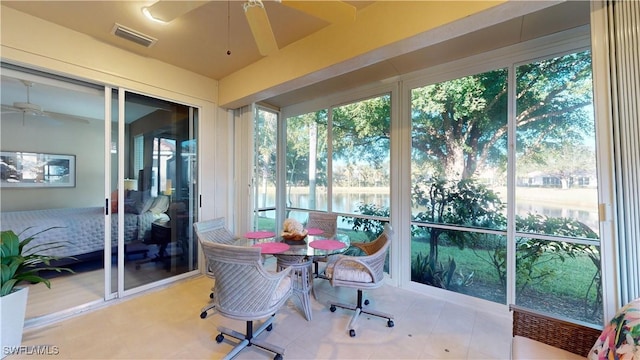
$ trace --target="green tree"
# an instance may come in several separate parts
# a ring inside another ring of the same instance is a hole
[[[332,127],[333,159],[341,159],[348,163],[354,163],[363,162],[374,166],[379,166],[388,158],[390,139],[391,108],[390,95],[387,94],[337,107],[333,109]]]
[[[412,90],[412,157],[415,163],[426,162],[434,165],[437,172],[450,178],[469,178],[474,174],[477,168],[489,159],[489,155],[506,156],[506,154],[492,154],[490,151],[497,142],[506,140],[507,127],[506,114],[506,69],[500,69],[494,71],[444,82]]]
[[[507,69],[499,69],[492,71],[418,88],[412,91],[412,146],[414,163],[427,162],[433,165],[439,174],[445,174],[449,178],[463,179],[478,176],[478,171],[493,166],[505,168],[507,152]],[[519,153],[523,159],[540,154],[541,150],[551,148],[564,148],[582,145],[586,135],[592,135],[593,119],[589,112],[592,103],[590,87],[591,77],[591,62],[589,50],[519,66],[516,72],[516,90],[517,112],[515,121],[518,131],[518,145]]]
[[[413,190],[413,198],[414,206],[426,209],[414,215],[414,221],[422,222],[426,224],[441,224],[458,225],[467,227],[504,228],[506,223],[503,213],[504,206],[499,198],[494,192],[472,179],[465,179],[457,181],[448,181],[441,178],[437,179],[419,181]],[[425,236],[429,242],[429,253],[425,256],[421,254],[415,259],[412,274],[412,280],[440,287],[448,288],[456,267],[454,259],[449,259],[448,265],[444,266],[440,263],[438,254],[441,241],[445,238],[452,244],[462,249],[466,247],[473,238],[472,233],[451,231],[435,226],[415,226],[412,232],[414,236]]]
[[[292,186],[309,186],[310,192],[309,196],[311,202],[315,202],[315,188],[317,184],[326,185],[327,153],[326,129],[327,125],[327,110],[321,110],[316,112],[308,113],[294,117],[288,118],[286,123],[287,131],[286,167],[288,195]],[[289,198],[288,205],[293,204]],[[310,169],[312,169],[313,174],[310,174]]]
[[[259,184],[262,188],[261,197],[263,195],[262,204],[266,204],[266,197],[267,193],[265,190],[269,184],[275,187],[276,183],[276,151],[277,117],[275,113],[258,109],[256,117],[254,141],[256,152],[256,170],[259,180]]]
[[[507,69],[499,69],[414,89],[411,94],[412,140],[412,158],[417,167],[433,170],[432,176],[445,176],[450,179],[462,179],[477,176],[479,170],[496,167],[506,170],[507,145]],[[519,66],[516,72],[516,92],[517,112],[515,120],[518,131],[518,161],[534,163],[549,162],[553,154],[550,150],[563,151],[584,146],[584,140],[593,136],[593,117],[591,113],[591,61],[590,50]],[[334,160],[363,161],[376,164],[388,150],[390,134],[390,94],[333,108],[332,132]],[[308,131],[309,120],[326,126],[327,109],[297,117],[295,122],[288,122],[288,167],[291,180],[299,173],[302,179],[305,167],[297,163],[308,153],[309,136],[300,131]],[[319,141],[322,134],[319,130]]]
[[[332,149],[331,155],[334,161],[333,174],[334,186],[337,182],[349,186],[376,186],[381,176],[388,174],[383,169],[388,166],[390,147],[390,94],[383,95],[337,107],[331,109],[332,119],[331,127]],[[309,207],[314,209],[315,190],[316,186],[327,186],[328,114],[328,110],[324,109],[319,111],[305,114],[287,119],[287,173],[289,186],[309,186]]]

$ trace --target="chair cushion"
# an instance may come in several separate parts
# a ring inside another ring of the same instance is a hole
[[[585,359],[581,356],[562,349],[554,347],[544,343],[540,342],[521,336],[515,336],[512,341],[512,359],[515,360],[525,359],[532,360],[536,359],[545,360],[551,359],[558,360]]]
[[[632,301],[621,308],[609,323],[605,327],[588,355],[588,360],[609,359],[637,359],[638,354],[640,354],[640,298]]]
[[[278,287],[274,293],[272,298],[271,301],[271,306],[273,306],[279,302],[283,297],[284,296],[286,296],[288,292],[292,285],[291,280],[291,278],[287,276],[282,279],[279,284]]]
[[[326,276],[331,279],[345,281],[356,282],[369,283],[373,282],[373,279],[366,268],[360,264],[355,262],[351,261],[342,262],[339,267],[335,268],[335,261],[330,261],[325,270]]]

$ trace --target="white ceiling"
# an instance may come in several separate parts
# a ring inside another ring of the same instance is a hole
[[[214,79],[219,79],[261,59],[242,10],[243,1],[211,1],[165,25],[152,22],[144,17],[141,8],[152,4],[156,1],[10,1],[2,0],[3,5],[83,33],[105,42],[141,55],[157,59]],[[408,54],[389,59],[341,76],[322,80],[308,87],[269,98],[265,102],[281,107],[304,101],[312,98],[404,74],[427,67],[589,23],[589,1],[568,1],[525,16],[504,22],[444,43],[436,44]],[[274,1],[265,0],[265,7],[279,47],[283,47],[327,26],[326,22]],[[114,36],[111,32],[116,22],[158,39],[157,43],[147,48]],[[375,1],[347,1],[359,9],[370,5]],[[7,99],[3,96],[2,103],[15,100]]]

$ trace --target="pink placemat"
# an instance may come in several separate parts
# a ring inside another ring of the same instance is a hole
[[[331,250],[340,249],[346,246],[346,244],[340,241],[327,239],[328,240],[316,240],[309,243],[309,247],[310,246],[316,249],[327,250]]]
[[[290,246],[288,244],[280,242],[267,242],[263,243],[258,243],[251,246],[256,247],[260,247],[261,249],[261,253],[264,254],[274,254],[283,252],[289,249]]]
[[[275,236],[275,233],[267,231],[257,231],[253,232],[249,232],[245,234],[245,237],[249,239],[259,239],[273,237]]]
[[[307,228],[308,235],[318,235],[324,233],[324,231],[320,229],[316,228]]]

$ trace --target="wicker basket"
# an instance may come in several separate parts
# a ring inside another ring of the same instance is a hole
[[[304,240],[307,236],[308,232],[304,229],[303,233],[282,233],[281,237],[285,240],[290,241],[300,241]]]
[[[513,336],[519,335],[525,337],[586,357],[600,335],[602,328],[589,324],[583,322],[556,317],[537,311],[526,309],[522,307],[514,305],[510,305],[510,309],[513,313],[513,328],[512,332]]]

